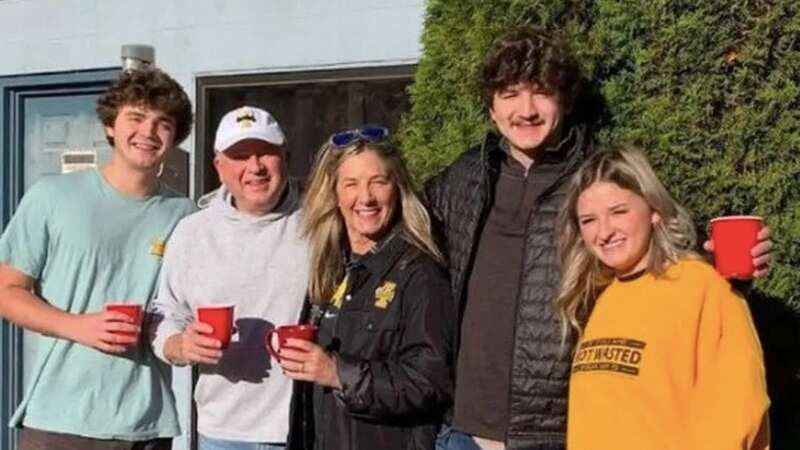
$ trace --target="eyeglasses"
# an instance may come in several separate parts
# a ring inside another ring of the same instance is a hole
[[[369,125],[359,128],[355,128],[334,133],[330,138],[330,143],[339,150],[350,145],[358,141],[364,141],[372,143],[380,142],[386,139],[389,135],[389,131],[386,127]]]

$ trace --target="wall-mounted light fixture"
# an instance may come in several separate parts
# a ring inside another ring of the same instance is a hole
[[[136,70],[143,69],[155,64],[155,50],[152,46],[137,44],[126,44],[121,47],[122,68],[124,71],[131,70]]]

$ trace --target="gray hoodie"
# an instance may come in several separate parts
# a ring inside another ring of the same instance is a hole
[[[153,349],[158,357],[166,361],[163,352],[166,339],[184,329],[192,321],[197,306],[211,304],[235,304],[234,321],[237,331],[217,366],[200,366],[200,377],[194,393],[198,414],[198,431],[207,437],[240,441],[278,443],[286,441],[291,384],[265,350],[264,334],[275,326],[297,322],[305,295],[308,276],[307,245],[300,235],[301,220],[296,187],[290,184],[284,198],[274,211],[258,217],[243,214],[233,207],[230,193],[223,187],[203,197],[198,204],[202,209],[179,222],[171,236],[163,260],[160,288],[153,309],[165,317],[156,327],[153,337]]]

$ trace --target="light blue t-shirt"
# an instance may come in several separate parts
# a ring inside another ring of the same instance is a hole
[[[148,305],[154,294],[166,242],[177,221],[194,210],[192,201],[166,188],[150,198],[138,199],[124,195],[109,185],[96,169],[43,179],[28,190],[0,240],[0,261],[40,281],[38,294],[54,307],[77,314],[103,311],[105,302],[116,301]],[[170,386],[170,369],[151,354],[144,332],[138,346],[121,355],[113,355],[67,340],[35,334],[37,354],[29,376],[33,377],[21,404],[11,420],[10,426],[19,426],[102,439],[139,440],[176,436],[180,433],[174,399]]]

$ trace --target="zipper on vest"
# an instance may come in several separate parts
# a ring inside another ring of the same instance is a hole
[[[513,335],[512,333],[511,356],[511,366],[509,372],[507,402],[507,415],[506,420],[504,444],[507,449],[511,425],[512,409],[512,395],[515,360],[515,352],[517,345],[517,322],[519,314],[521,299],[522,282],[524,277],[524,268],[527,251],[527,239],[531,223],[529,215],[525,228],[525,232],[523,242],[523,250],[522,267],[519,274],[513,320],[512,325]],[[532,215],[538,203],[538,199],[534,204],[531,213]]]

